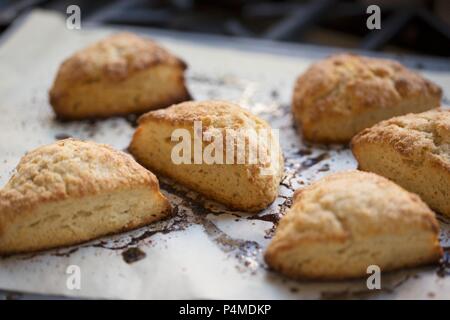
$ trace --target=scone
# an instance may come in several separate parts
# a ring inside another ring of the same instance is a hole
[[[428,207],[417,195],[408,192],[392,182],[374,174],[354,170],[330,175],[301,190],[297,190],[294,195],[293,205],[281,220],[273,239],[265,253],[265,260],[271,268],[289,277],[301,279],[341,279],[361,277],[367,277],[367,266],[376,265],[384,272],[405,267],[411,267],[439,261],[442,253],[439,243],[439,228],[433,212]]]
[[[202,102],[186,102],[163,109],[147,113],[139,119],[139,125],[133,137],[129,150],[140,163],[153,171],[168,177],[233,209],[254,212],[265,208],[275,200],[284,168],[282,155],[277,137],[266,122],[235,104],[222,101],[204,101]],[[252,158],[256,151],[262,151],[268,155],[267,160],[262,157]],[[207,160],[208,151],[222,159]],[[188,142],[184,151],[180,151],[180,144]],[[209,140],[204,137],[215,132],[217,135],[212,136]],[[267,133],[267,139],[261,139],[263,131]],[[216,146],[216,142],[223,147],[218,146],[213,153],[211,148]],[[180,155],[184,156],[182,161],[174,159]],[[179,137],[182,132],[186,137]]]
[[[382,120],[409,113],[419,113],[439,106],[442,94],[442,90],[436,85],[414,72],[409,70],[397,62],[383,59],[368,58],[350,54],[338,54],[313,64],[305,73],[298,78],[295,86],[292,103],[292,110],[297,124],[305,139],[316,142],[327,143],[346,143],[356,134],[363,129],[371,126]]]
[[[418,114],[410,114],[390,119],[364,130],[352,139],[352,150],[361,170],[374,172],[392,180],[408,190],[417,193],[432,209],[450,217],[450,109],[436,109]]]
[[[158,181],[154,175],[134,161],[131,156],[105,145],[68,139],[53,144],[40,147],[30,152],[23,157],[17,167],[15,173],[4,188],[0,189],[0,254],[34,251],[80,243],[106,235],[132,229],[165,217],[171,212],[171,207],[167,199],[160,193]]]
[[[130,33],[120,33],[108,37],[78,52],[62,63],[50,92],[50,102],[58,117],[64,119],[76,119],[104,117],[134,113],[142,113],[159,108],[166,107],[174,103],[190,100],[190,96],[185,86],[184,79],[185,63],[152,41]]]

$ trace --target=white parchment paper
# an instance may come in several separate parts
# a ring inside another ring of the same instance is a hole
[[[386,274],[382,274],[382,290],[368,291],[365,280],[342,282],[301,282],[291,281],[268,270],[262,259],[262,253],[269,242],[275,221],[289,207],[292,191],[331,172],[357,167],[355,161],[346,147],[307,146],[303,144],[293,128],[289,105],[294,79],[313,61],[306,58],[219,47],[184,39],[182,35],[169,37],[156,33],[153,37],[185,60],[189,66],[187,79],[189,88],[195,99],[224,99],[238,102],[269,121],[273,127],[281,129],[282,142],[286,160],[286,176],[280,188],[280,196],[272,206],[254,218],[245,213],[231,212],[161,178],[163,191],[171,200],[177,211],[176,217],[129,233],[97,240],[84,245],[36,254],[16,256],[0,259],[0,289],[83,297],[138,299],[212,298],[233,299],[362,298],[450,298],[450,276],[445,276],[444,266],[435,266]],[[80,31],[66,29],[65,22],[61,16],[45,11],[34,11],[0,47],[0,184],[6,183],[19,160],[27,151],[67,136],[110,144],[120,150],[126,150],[134,130],[132,119],[117,118],[101,121],[90,121],[63,123],[56,121],[48,103],[48,92],[59,64],[75,51],[111,33],[110,29],[84,28]],[[69,290],[67,286],[68,275],[66,271],[69,265],[79,266],[81,271],[81,290]],[[447,94],[450,87],[450,74],[442,72],[425,72],[427,76],[441,85]],[[442,228],[442,244],[448,247],[450,234],[448,222],[440,216]],[[138,248],[138,257],[132,255],[129,248]]]

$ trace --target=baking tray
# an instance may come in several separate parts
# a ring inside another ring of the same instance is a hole
[[[276,223],[290,206],[293,191],[332,172],[357,168],[348,146],[336,145],[313,145],[303,142],[295,130],[290,111],[290,99],[295,78],[315,60],[338,50],[337,49],[276,43],[268,41],[209,36],[124,27],[114,29],[95,26],[83,26],[81,31],[66,29],[63,18],[57,14],[45,11],[34,11],[25,17],[2,39],[0,47],[0,155],[0,184],[6,183],[18,161],[27,151],[69,136],[109,144],[120,150],[126,151],[136,124],[134,116],[99,121],[57,122],[48,103],[48,91],[60,63],[73,52],[115,31],[130,30],[153,37],[188,63],[187,84],[195,99],[221,99],[237,102],[266,120],[280,132],[286,167],[278,198],[270,207],[257,215],[230,211],[160,176],[163,194],[168,196],[175,208],[176,214],[173,218],[127,233],[101,239],[82,245],[33,254],[8,257],[0,260],[0,288],[10,291],[4,297],[15,298],[28,297],[23,292],[38,294],[30,297],[69,297],[143,299],[205,298],[210,299],[245,299],[390,298],[450,298],[449,251],[450,223],[440,215],[442,245],[447,249],[446,257],[440,265],[383,274],[381,290],[367,290],[366,279],[334,282],[294,282],[269,270],[261,257],[270,240]],[[405,56],[390,56],[416,69],[442,86],[447,96],[450,88],[450,60]],[[81,269],[81,290],[70,290],[67,286],[67,268],[72,264]]]

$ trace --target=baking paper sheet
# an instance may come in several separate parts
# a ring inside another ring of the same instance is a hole
[[[255,299],[345,298],[450,298],[450,275],[444,264],[382,275],[382,290],[368,291],[365,279],[345,282],[298,282],[289,280],[268,270],[262,259],[262,254],[269,242],[275,222],[290,205],[290,197],[294,190],[335,171],[354,168],[356,164],[348,148],[340,146],[329,147],[304,145],[293,128],[289,105],[294,80],[313,60],[300,55],[296,57],[207,45],[184,39],[181,33],[178,37],[166,37],[157,33],[152,36],[189,64],[187,76],[188,86],[195,99],[224,99],[238,102],[270,122],[273,127],[281,130],[281,140],[286,160],[286,176],[280,188],[280,195],[272,206],[255,217],[244,213],[231,212],[161,178],[162,189],[177,209],[177,215],[173,218],[129,233],[101,239],[84,245],[50,251],[44,253],[14,256],[0,259],[0,289],[82,297],[156,299],[188,298]],[[110,29],[84,28],[80,31],[66,29],[64,19],[57,14],[44,11],[34,11],[8,38],[0,47],[0,184],[5,184],[19,160],[27,151],[68,136],[110,144],[120,150],[126,150],[133,132],[134,119],[117,118],[101,121],[62,123],[56,121],[48,103],[48,91],[60,63],[73,52],[111,33]],[[81,273],[81,289],[69,290],[67,284],[69,276],[66,272],[70,265],[79,266]],[[442,72],[424,72],[427,76],[441,85],[448,94],[450,74]],[[442,245],[449,247],[449,224],[440,216],[442,228]]]

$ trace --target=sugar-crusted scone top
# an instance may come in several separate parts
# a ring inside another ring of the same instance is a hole
[[[410,227],[419,228],[428,231],[437,232],[438,226],[434,218],[434,214],[418,196],[408,192],[386,179],[371,173],[367,173],[359,171],[351,171],[331,175],[308,187],[297,191],[294,196],[293,206],[281,221],[273,241],[280,241],[278,247],[290,247],[301,243],[335,241],[357,241],[384,234],[400,234],[410,232]]]
[[[298,110],[306,120],[312,121],[321,117],[322,114],[351,115],[370,108],[388,108],[396,105],[403,99],[425,96],[441,96],[442,90],[436,85],[414,72],[409,70],[397,62],[391,60],[370,58],[349,54],[338,54],[316,63],[311,66],[303,75],[299,77],[295,86],[293,98],[293,108]]]
[[[208,101],[190,101],[171,106],[171,107],[154,111],[143,116],[139,119],[139,123],[144,123],[149,119],[157,119],[175,124],[186,124],[190,125],[197,121],[201,121],[204,129],[212,128],[221,129],[259,129],[270,128],[269,124],[248,111],[235,104],[224,101],[217,101],[212,100]]]
[[[19,212],[42,202],[57,200],[63,200],[70,197],[80,197],[99,194],[104,191],[111,191],[129,187],[147,185],[155,190],[159,189],[158,182],[154,175],[134,161],[132,157],[122,152],[113,149],[107,145],[70,139],[66,139],[53,144],[40,147],[30,152],[23,157],[18,165],[14,174],[4,188],[0,190],[0,213],[9,212]]]
[[[393,118],[383,121],[373,127],[364,130],[353,139],[353,144],[364,142],[373,143],[371,142],[384,143],[390,145],[403,155],[409,157],[418,163],[423,163],[426,156],[439,162],[450,171],[450,109],[444,109],[440,108],[417,114],[410,114]]]
[[[124,79],[133,73],[150,67],[159,64],[166,64],[176,66],[185,69],[186,67],[185,63],[151,40],[143,38],[130,33],[119,33],[111,36],[75,53],[62,64],[55,80],[55,85],[69,81],[77,83],[82,83],[96,81],[104,79],[115,81]],[[53,91],[58,89],[53,87]]]
[[[258,153],[258,148],[270,154],[279,154],[278,162],[283,163],[281,151],[277,137],[273,135],[272,129],[268,123],[246,110],[235,104],[229,102],[209,100],[210,101],[190,101],[171,106],[171,107],[150,112],[139,119],[139,124],[143,124],[150,119],[154,121],[164,121],[175,126],[188,126],[192,127],[196,121],[201,121],[203,132],[213,129],[220,130],[224,137],[227,135],[228,130],[235,130],[234,133],[243,132],[247,140],[246,148]],[[257,134],[262,130],[267,130],[268,140],[260,139],[244,130],[254,130]],[[269,167],[271,162],[260,162],[249,166],[254,167]],[[282,165],[272,167],[280,171],[273,174],[280,175],[283,170]],[[235,138],[234,145],[236,146],[239,140]],[[273,145],[270,139],[275,139]],[[251,171],[255,174],[257,171]]]

